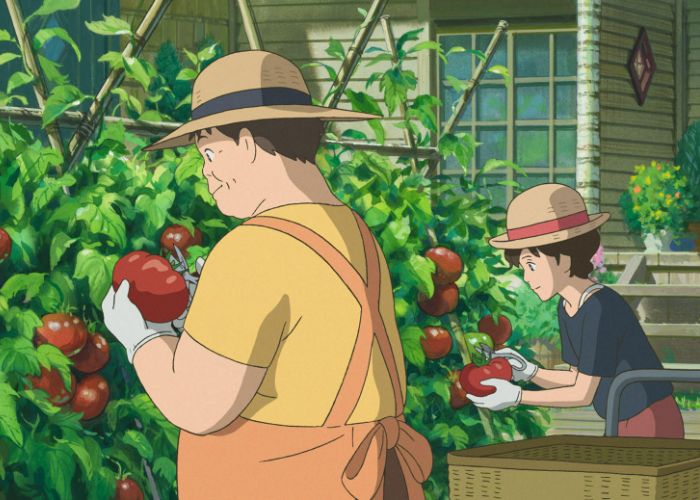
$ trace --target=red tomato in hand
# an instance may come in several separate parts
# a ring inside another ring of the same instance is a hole
[[[77,354],[71,357],[75,368],[81,372],[88,374],[93,373],[103,368],[109,360],[109,345],[105,338],[98,333],[91,334],[83,349]]]
[[[115,500],[143,500],[144,498],[142,490],[136,482],[128,477],[124,479],[119,479],[116,483]]]
[[[88,333],[83,321],[79,318],[70,314],[56,313],[42,316],[43,326],[36,328],[36,341],[37,345],[48,343],[57,347],[67,356],[71,356],[77,354],[84,346],[87,340]]]
[[[468,394],[481,397],[492,394],[496,391],[495,387],[482,385],[481,381],[492,378],[497,378],[510,381],[512,377],[512,368],[508,361],[504,358],[499,357],[491,360],[488,365],[483,366],[479,366],[472,364],[465,366],[460,375],[459,381],[461,386]]]
[[[76,412],[82,412],[83,416],[81,420],[88,420],[99,416],[103,411],[109,400],[110,394],[108,383],[100,374],[91,374],[82,379],[78,384],[73,398],[70,403],[72,410]]]
[[[9,235],[4,229],[0,228],[0,261],[6,259],[11,253],[12,245],[12,241]]]
[[[185,227],[178,224],[174,224],[166,228],[162,233],[160,241],[162,249],[167,254],[173,251],[173,247],[176,245],[182,252],[185,257],[188,257],[187,249],[191,246],[196,245],[201,245],[202,241],[202,232],[196,227],[194,236]]]
[[[135,251],[124,256],[117,263],[113,272],[113,286],[116,291],[122,281],[126,280],[130,282],[129,298],[138,308],[146,320],[153,322],[169,322],[179,317],[185,310],[189,301],[189,291],[181,274],[174,270],[168,261],[162,257],[141,251]]]
[[[59,371],[54,369],[50,370],[41,367],[41,375],[37,377],[32,376],[28,377],[35,389],[40,389],[48,393],[50,402],[56,406],[61,406],[67,404],[72,398],[76,388],[75,376],[71,373],[71,386],[70,391],[66,389],[63,379]]]

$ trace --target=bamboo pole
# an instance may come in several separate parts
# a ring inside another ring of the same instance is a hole
[[[466,87],[462,95],[459,100],[455,109],[443,130],[443,134],[452,133],[463,111],[466,107],[476,87],[493,57],[497,46],[508,27],[508,22],[504,20],[500,20],[498,25],[486,50],[485,55],[485,59],[480,61],[472,77],[468,82]],[[427,175],[430,176],[434,175],[436,169],[439,162],[433,161],[430,165]]]
[[[395,40],[390,21],[390,16],[386,15],[380,17],[385,37],[387,47],[391,54],[393,66],[394,65],[398,64],[398,57]],[[407,103],[402,101],[399,107],[401,117],[404,121],[405,128],[403,129],[404,139],[406,143],[412,151],[415,150],[416,146],[415,138],[412,132],[408,127],[408,124],[406,118],[408,114],[407,109]],[[412,172],[417,173],[418,171],[417,159],[415,155],[411,157]]]
[[[336,145],[361,150],[376,151],[387,155],[402,156],[413,156],[417,158],[436,159],[440,157],[436,147],[422,147],[412,148],[402,145],[392,145],[358,141],[332,140],[322,138],[321,142],[325,145]],[[180,122],[164,122],[136,120],[113,116],[104,116],[103,121],[107,124],[118,122],[124,125],[125,129],[136,134],[147,136],[157,136],[169,133],[181,126]],[[37,123],[41,121],[42,111],[36,108],[28,108],[7,106],[0,108],[0,118],[5,118],[27,123]],[[56,120],[63,125],[76,126],[81,123],[84,114],[74,111],[67,111]]]
[[[336,108],[361,57],[370,38],[383,12],[388,0],[374,0],[348,51],[331,88],[332,95],[329,107]],[[327,122],[326,127],[329,127],[331,122]]]
[[[20,6],[16,0],[6,0],[7,6],[14,29],[18,39],[25,67],[34,78],[33,88],[41,114],[48,97],[48,88],[45,80],[35,56],[32,44],[25,29],[23,17]],[[45,129],[51,147],[58,152],[65,158],[65,150],[57,122],[51,122]],[[55,165],[56,171],[59,177],[63,175],[63,168],[59,165]],[[68,186],[63,186],[63,190],[66,195],[70,196],[70,191]]]
[[[70,141],[68,151],[70,158],[64,171],[68,172],[78,161],[85,147],[91,138],[96,126],[100,121],[112,96],[111,91],[120,85],[124,77],[124,68],[116,68],[111,71]],[[131,39],[122,52],[122,57],[138,57],[146,43],[147,43],[172,0],[154,0],[152,4],[135,32],[134,37],[136,43]]]
[[[253,11],[250,7],[248,0],[237,0],[241,16],[242,21],[248,42],[251,50],[264,50],[261,37],[254,15]]]

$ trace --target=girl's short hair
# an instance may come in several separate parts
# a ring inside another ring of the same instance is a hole
[[[588,278],[594,267],[591,260],[597,251],[600,245],[600,236],[599,229],[596,229],[570,239],[551,244],[529,248],[529,252],[539,257],[540,252],[546,255],[555,257],[557,265],[562,254],[570,256],[571,260],[570,276],[576,276],[582,278]],[[522,249],[505,249],[505,258],[511,267],[520,267],[519,261]]]

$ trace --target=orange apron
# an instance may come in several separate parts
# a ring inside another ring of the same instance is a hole
[[[222,430],[206,435],[198,435],[180,431],[177,476],[179,499],[251,499],[358,499],[363,500],[424,499],[422,484],[428,477],[432,467],[432,453],[428,441],[403,421],[404,402],[395,360],[379,307],[380,283],[379,258],[370,230],[358,214],[353,212],[361,232],[367,265],[367,283],[345,257],[325,239],[305,226],[283,219],[260,215],[243,224],[267,227],[288,234],[306,245],[327,262],[357,299],[361,307],[358,335],[344,379],[324,425],[320,427],[295,427],[258,422],[239,417]],[[396,406],[395,416],[375,422],[347,424],[360,396],[369,368],[372,346],[375,337],[391,378]]]

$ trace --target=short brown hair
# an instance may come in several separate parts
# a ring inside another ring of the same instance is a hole
[[[562,254],[567,255],[571,257],[571,266],[569,276],[575,276],[587,279],[594,267],[591,260],[597,251],[600,245],[600,234],[598,229],[594,230],[564,241],[547,245],[529,248],[531,253],[539,257],[540,253],[550,256],[554,256],[558,265]],[[505,249],[505,258],[511,267],[520,267],[519,261],[522,249]]]
[[[291,159],[298,159],[304,162],[315,163],[315,157],[324,132],[323,122],[319,119],[303,119],[277,119],[259,120],[242,123],[229,124],[215,127],[225,135],[231,138],[238,144],[239,137],[241,129],[246,128],[250,131],[257,146],[272,155],[279,154]],[[195,136],[199,139],[202,132],[201,130],[190,134],[190,141]],[[210,133],[211,127],[206,131]]]

